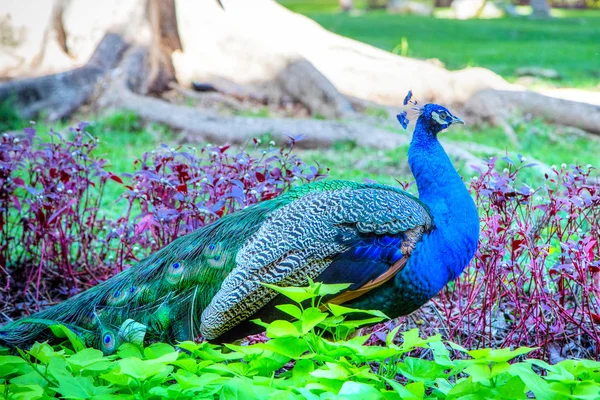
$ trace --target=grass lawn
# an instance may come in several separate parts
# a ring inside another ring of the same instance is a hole
[[[408,44],[407,56],[421,59],[438,58],[451,70],[474,66],[489,68],[509,80],[516,80],[515,69],[526,66],[531,66],[556,69],[561,75],[563,80],[545,82],[556,86],[589,88],[596,87],[600,81],[600,10],[553,10],[554,19],[547,21],[530,20],[526,18],[509,18],[463,21],[446,18],[449,14],[448,10],[435,11],[438,18],[392,15],[379,11],[351,14],[339,13],[338,1],[296,0],[281,0],[282,4],[313,19],[327,29],[339,34],[365,42],[390,52],[405,39]],[[355,5],[360,9],[363,5],[359,2]]]

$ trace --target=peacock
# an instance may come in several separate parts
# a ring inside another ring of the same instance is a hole
[[[479,232],[479,219],[474,202],[438,139],[438,134],[451,125],[465,123],[444,107],[435,103],[417,107],[417,120],[408,152],[408,161],[416,182],[420,199],[394,186],[337,180],[321,181],[293,188],[276,198],[259,203],[223,218],[175,241],[112,278],[55,306],[0,328],[0,346],[23,347],[52,337],[49,326],[60,323],[83,339],[87,345],[101,349],[106,354],[111,354],[124,342],[140,345],[158,341],[174,343],[203,336],[207,341],[222,342],[231,341],[258,332],[261,328],[250,321],[257,318],[267,321],[286,318],[275,306],[287,300],[262,283],[284,286],[304,286],[311,279],[318,282],[351,284],[346,290],[326,300],[360,309],[377,309],[392,317],[409,314],[421,306],[461,273],[473,257],[477,247]],[[397,117],[405,128],[407,120],[405,112]]]

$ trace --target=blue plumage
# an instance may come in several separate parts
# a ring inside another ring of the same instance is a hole
[[[328,283],[352,283],[349,290],[354,290],[360,288],[368,282],[376,279],[388,270],[404,256],[400,250],[403,234],[391,235],[359,234],[348,250],[338,255],[321,275],[315,280]]]
[[[419,109],[419,114],[408,153],[409,165],[416,181],[421,201],[427,205],[432,216],[435,227],[432,231],[424,235],[416,245],[403,269],[391,280],[350,303],[351,307],[364,308],[378,308],[390,316],[405,315],[415,310],[436,294],[450,281],[456,278],[470,262],[476,251],[479,235],[479,219],[474,202],[436,136],[443,130],[455,123],[465,124],[461,119],[453,115],[444,107],[434,104],[428,104]]]

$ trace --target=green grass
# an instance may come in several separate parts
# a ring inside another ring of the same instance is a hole
[[[474,66],[489,68],[509,80],[517,79],[514,73],[516,68],[531,66],[556,69],[562,76],[563,80],[547,82],[560,87],[594,88],[600,80],[600,10],[553,10],[554,19],[548,21],[530,20],[526,18],[507,18],[463,21],[445,18],[391,15],[381,11],[368,12],[360,14],[338,13],[337,1],[313,1],[283,0],[282,4],[313,19],[327,29],[391,52],[405,37],[408,43],[408,56],[421,59],[438,58],[451,70]],[[444,17],[450,13],[443,9],[435,14]],[[363,7],[359,2],[357,8]]]
[[[525,122],[517,121],[512,124],[518,139],[517,145],[513,145],[507,137],[502,128],[486,126],[480,127],[453,127],[441,135],[442,143],[472,143],[498,149],[494,152],[470,150],[476,157],[483,159],[493,156],[502,157],[507,155],[517,161],[519,153],[530,159],[536,159],[548,165],[573,164],[585,165],[589,164],[596,165],[600,148],[600,140],[594,140],[588,136],[579,136],[567,128],[548,125],[540,121]],[[308,163],[315,163],[330,168],[329,178],[359,181],[372,180],[396,186],[398,181],[404,182],[413,180],[408,164],[407,155],[408,145],[392,150],[380,150],[358,147],[351,141],[340,141],[329,149],[307,150],[294,150]],[[135,170],[134,163],[143,153],[155,150],[162,142],[174,147],[175,135],[171,131],[156,125],[145,126],[132,114],[119,112],[96,118],[88,128],[89,132],[100,140],[94,154],[108,160],[107,170],[117,174],[130,173]],[[106,189],[106,193],[103,205],[110,216],[122,212],[122,206],[113,202],[126,190],[118,183],[109,180]],[[534,168],[521,174],[528,184],[535,187],[543,181],[543,173]],[[462,161],[454,159],[455,164],[463,176],[468,177],[473,173]],[[36,126],[41,138],[46,139],[49,128],[42,123]],[[64,134],[68,130],[66,125],[55,127],[55,130]],[[267,143],[271,138],[265,135],[262,142]],[[198,147],[204,143],[189,143]]]

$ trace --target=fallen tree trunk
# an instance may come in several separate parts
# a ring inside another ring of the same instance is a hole
[[[127,51],[119,68],[119,74],[113,76],[104,94],[98,101],[101,106],[131,111],[147,121],[165,124],[176,130],[182,131],[185,139],[196,142],[205,141],[220,143],[244,143],[268,133],[278,142],[288,141],[290,137],[304,136],[300,146],[315,148],[330,146],[337,141],[344,140],[356,141],[356,145],[386,149],[392,149],[405,144],[410,140],[408,136],[398,134],[363,123],[353,122],[349,123],[307,119],[299,119],[243,117],[225,117],[212,113],[199,111],[189,107],[175,105],[162,100],[134,93],[133,79],[142,73],[148,54],[145,48],[139,46]]]
[[[600,105],[578,102],[551,97],[529,91],[505,91],[485,90],[477,93],[469,99],[465,106],[469,113],[475,117],[493,122],[497,118],[507,118],[509,114],[519,112],[542,118],[553,123],[579,128],[591,133],[600,134]]]

